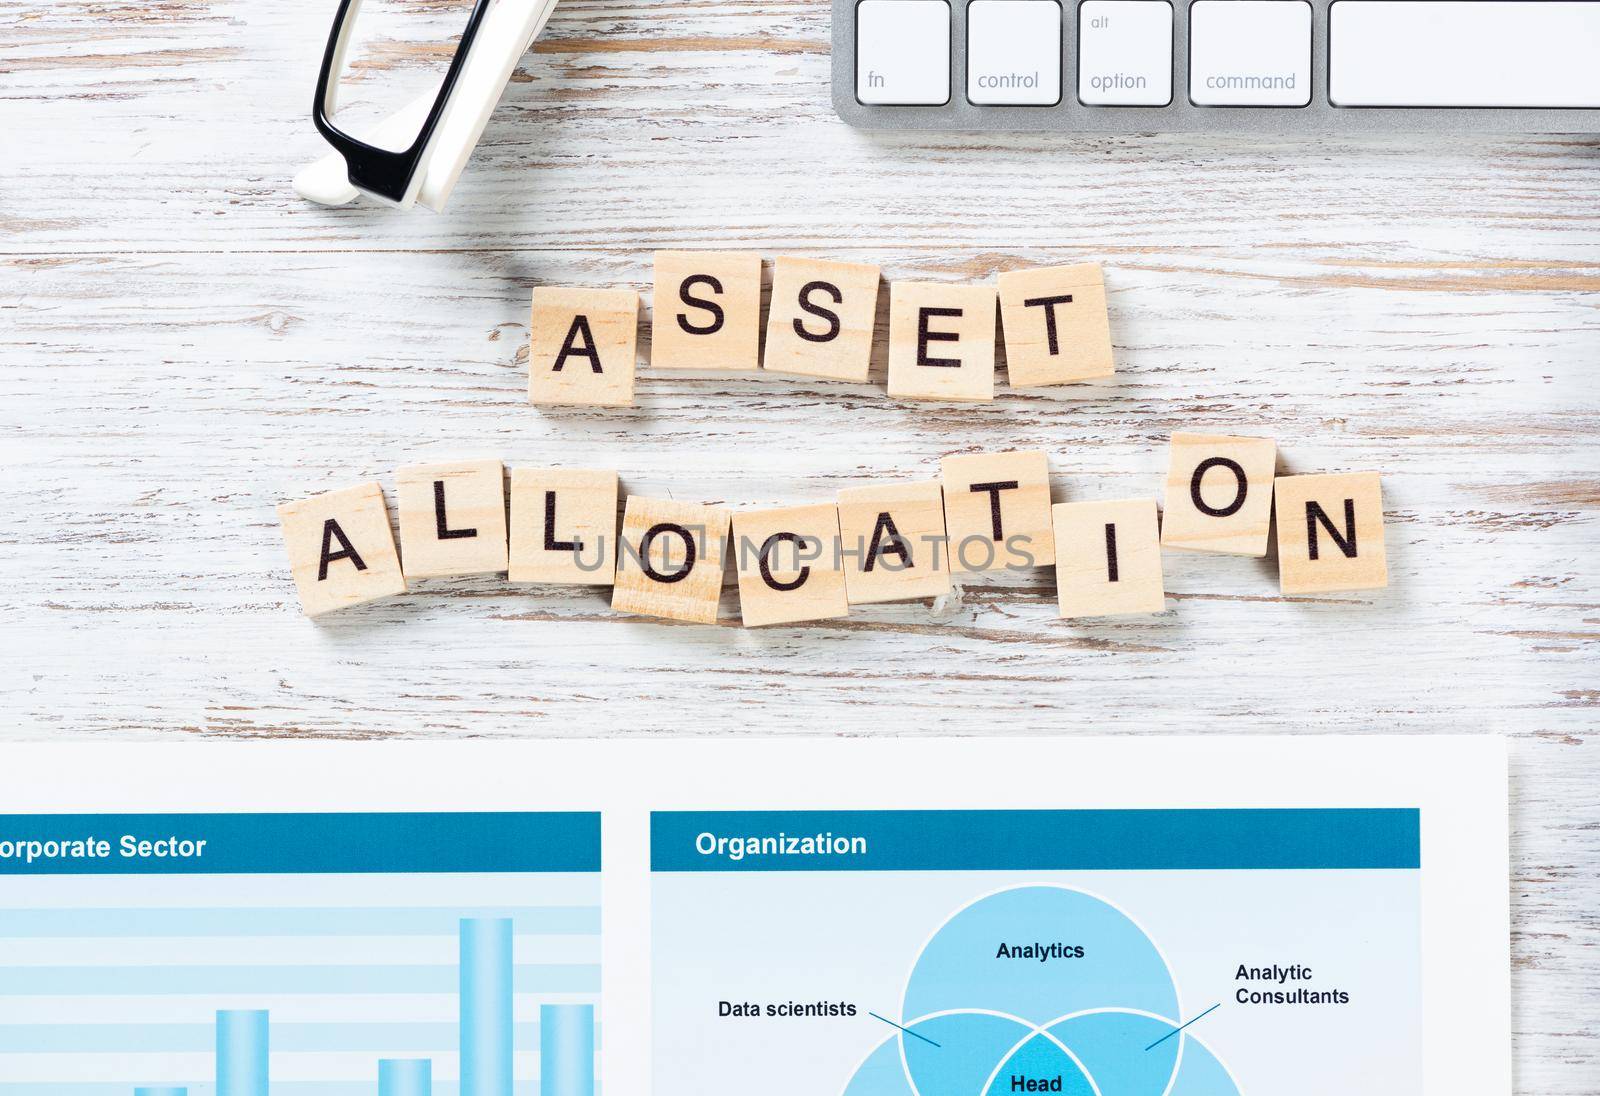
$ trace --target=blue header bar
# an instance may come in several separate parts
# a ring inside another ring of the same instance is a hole
[[[997,870],[1407,869],[1420,868],[1420,811],[1401,809],[1298,809],[656,812],[652,816],[652,868],[663,872]]]
[[[596,872],[600,870],[600,814],[572,812],[442,813],[341,813],[0,815],[0,875],[534,872]]]

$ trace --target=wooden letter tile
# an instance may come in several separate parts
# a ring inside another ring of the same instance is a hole
[[[532,292],[529,393],[531,403],[546,405],[630,406],[634,403],[639,297],[633,289],[597,289],[538,287]]]
[[[832,504],[737,512],[731,521],[743,624],[748,627],[845,617],[849,613],[839,545],[838,511]]]
[[[1381,483],[1377,472],[1286,476],[1275,479],[1275,500],[1281,592],[1287,595],[1384,588],[1388,585]]]
[[[1263,557],[1267,552],[1276,457],[1275,440],[1263,438],[1178,433],[1171,437],[1161,544],[1168,548]]]
[[[374,481],[282,504],[277,509],[293,575],[304,614],[309,617],[403,592],[406,588],[381,489]]]
[[[950,557],[956,572],[976,572],[1051,565],[1055,561],[1048,459],[1043,451],[945,456],[941,463],[946,525],[950,541]]]
[[[1063,618],[1163,612],[1164,588],[1156,499],[1056,503],[1053,509],[1059,612]]]
[[[610,586],[614,581],[617,535],[618,473],[608,470],[514,467],[510,475],[510,524],[509,581]]]
[[[895,398],[939,400],[987,401],[994,398],[995,346],[995,289],[989,286],[934,283],[891,282],[890,328],[888,362],[888,393]]]
[[[612,602],[613,610],[698,623],[716,623],[723,576],[725,548],[730,518],[728,510],[689,503],[629,496],[626,503]]]
[[[868,380],[881,270],[874,265],[779,257],[775,263],[763,365],[766,370],[779,373],[857,382]]]
[[[403,569],[407,580],[502,572],[508,567],[504,471],[500,460],[475,460],[400,467],[396,472],[397,501]]]
[[[1102,269],[1097,263],[1023,270],[999,274],[998,286],[1007,359],[1008,379],[1012,387],[1041,387],[1112,376],[1114,369]]]
[[[655,368],[732,371],[752,371],[758,369],[761,308],[761,257],[756,253],[659,251],[655,254],[651,365]]]
[[[841,542],[848,601],[854,604],[937,597],[949,593],[951,586],[940,481],[881,484],[841,490],[838,505]]]

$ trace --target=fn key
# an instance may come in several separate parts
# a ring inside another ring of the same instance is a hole
[[[856,97],[860,103],[870,105],[943,105],[950,100],[950,70],[951,8],[947,0],[861,0],[856,11]]]

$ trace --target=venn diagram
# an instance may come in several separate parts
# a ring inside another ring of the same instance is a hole
[[[952,916],[923,948],[906,987],[900,1021],[904,1026],[868,1056],[845,1087],[843,1096],[1021,1096],[1032,1091],[1070,1096],[1239,1096],[1239,1088],[1226,1068],[1181,1022],[1174,979],[1157,947],[1129,917],[1098,897],[1065,887],[1038,885],[1007,889],[979,899]]]

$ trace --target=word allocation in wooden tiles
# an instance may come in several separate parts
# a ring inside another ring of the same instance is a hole
[[[860,383],[868,380],[879,307],[881,270],[873,265],[791,257],[776,258],[762,350],[762,257],[756,253],[663,251],[655,254],[650,365],[655,369],[777,374]],[[1098,263],[1003,272],[995,285],[892,281],[889,294],[888,394],[906,400],[991,401],[995,396],[997,328],[1003,332],[1009,383],[1019,389],[1060,385],[1113,376],[1114,368],[1103,274]],[[539,287],[533,291],[530,323],[529,398],[535,405],[615,407],[634,404],[638,295],[633,289]]]
[[[715,623],[730,554],[746,627],[840,618],[854,605],[941,597],[952,590],[955,575],[1054,566],[1061,617],[1082,618],[1164,611],[1163,548],[1263,556],[1274,519],[1281,593],[1295,595],[1383,588],[1388,582],[1381,483],[1376,472],[1274,476],[1277,447],[1272,439],[1177,433],[1171,439],[1164,520],[1155,497],[1052,503],[1047,455],[1040,451],[949,455],[937,480],[878,483],[842,489],[835,503],[735,512],[713,506],[627,495],[618,531],[619,480],[615,470],[511,468],[509,501],[500,460],[467,460],[406,467],[397,473],[400,545],[397,552],[381,487],[372,481],[278,507],[292,573],[305,614],[312,616],[405,591],[409,579],[505,572],[510,581],[612,586],[612,607],[621,612],[698,623]]]

